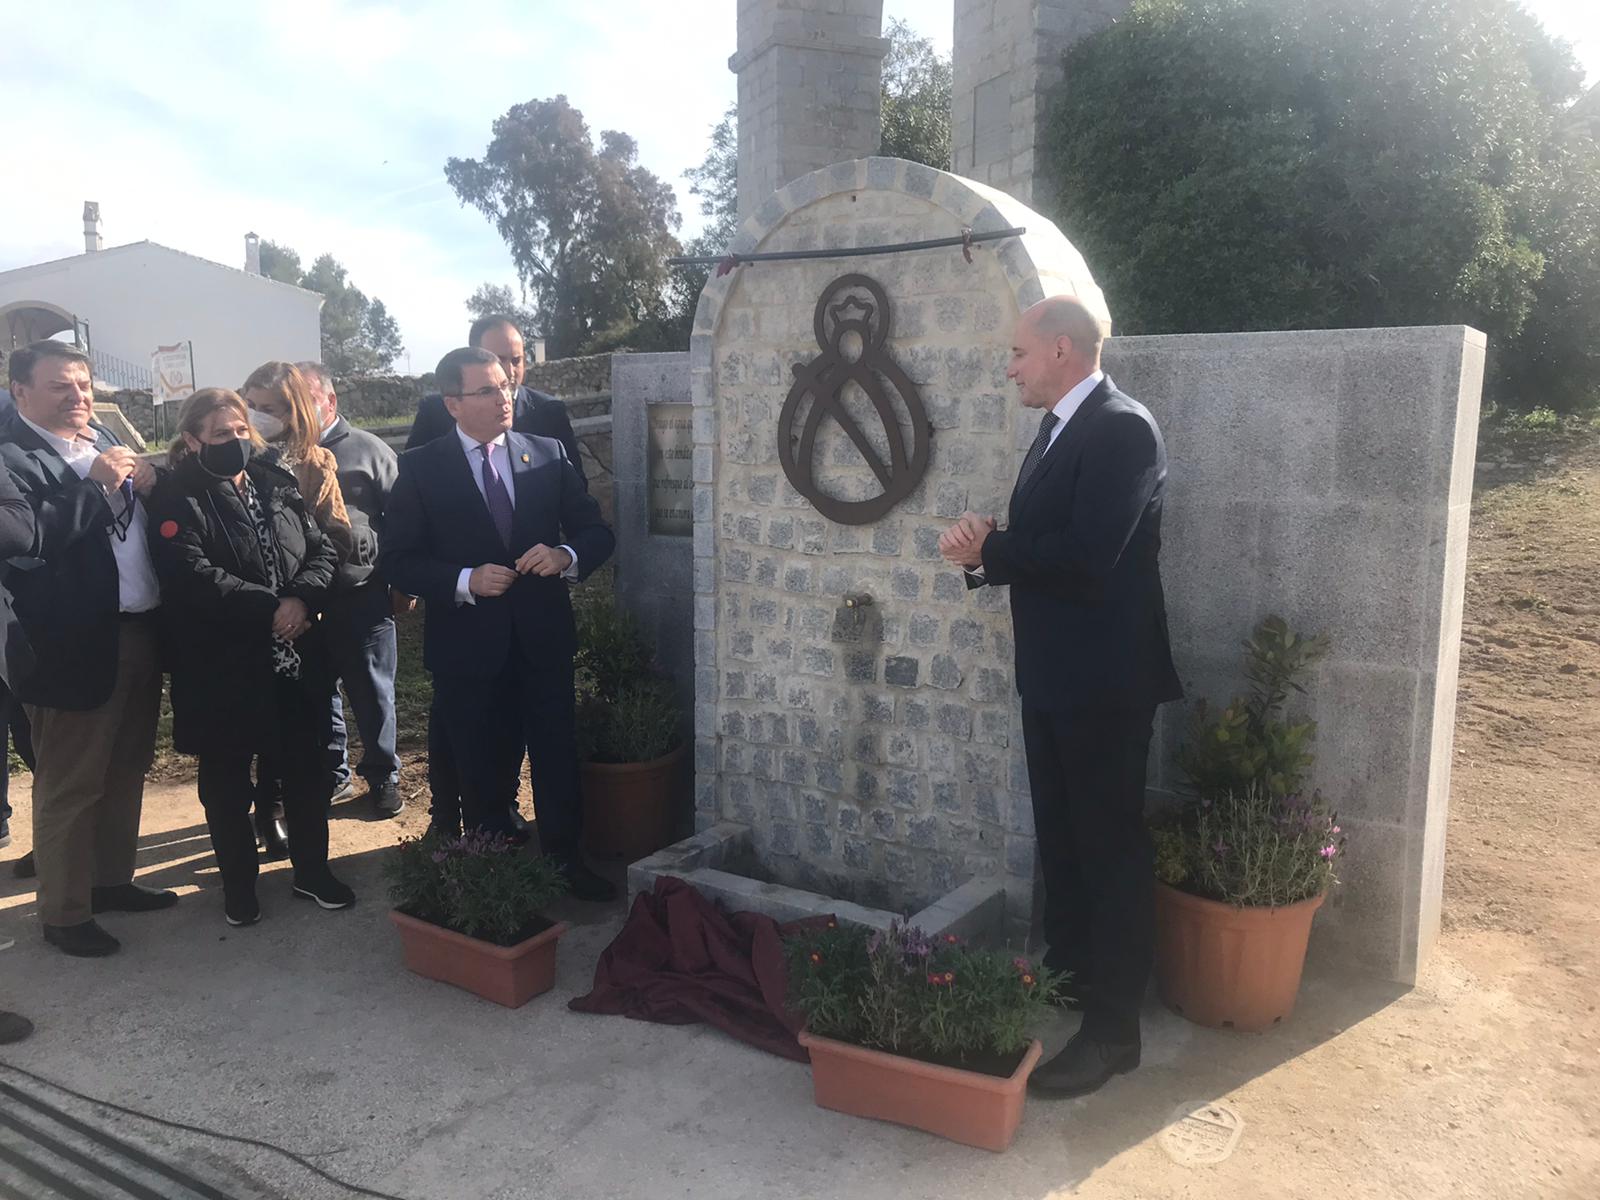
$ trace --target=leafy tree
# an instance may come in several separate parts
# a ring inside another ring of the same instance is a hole
[[[316,259],[300,281],[300,285],[325,296],[321,316],[322,361],[335,375],[363,375],[387,371],[403,349],[398,327],[381,300],[368,297],[347,280],[347,270],[326,252]]]
[[[595,350],[642,331],[647,345],[667,316],[665,259],[680,249],[674,232],[681,223],[672,188],[637,163],[637,143],[622,132],[603,131],[597,150],[581,113],[561,97],[515,105],[494,122],[492,139],[482,159],[448,159],[444,174],[461,201],[485,213],[507,244],[523,287],[532,297],[552,358]]]
[[[294,250],[264,239],[259,244],[260,268],[263,275],[278,281],[296,286],[300,285],[303,273],[300,257]]]
[[[466,301],[466,309],[473,320],[492,315],[502,315],[510,317],[515,321],[526,343],[543,336],[539,328],[537,315],[523,304],[511,287],[486,283],[480,285]]]
[[[1529,403],[1578,404],[1596,388],[1595,358],[1579,359],[1573,342],[1595,343],[1600,272],[1593,151],[1564,148],[1559,119],[1582,79],[1573,57],[1512,0],[1137,0],[1126,19],[1073,46],[1047,124],[1045,169],[1058,199],[1057,220],[1095,265],[1122,333],[1469,323],[1489,333],[1501,384]],[[1536,379],[1559,394],[1529,395],[1525,381]]]
[[[348,281],[346,268],[329,254],[320,255],[307,270],[303,270],[298,252],[263,238],[259,246],[262,275],[320,293],[325,298],[321,314],[321,360],[336,375],[359,375],[386,372],[404,350],[398,327],[381,300],[368,297]]]
[[[885,32],[890,44],[882,66],[882,137],[880,155],[903,158],[948,171],[951,161],[951,112],[953,75],[951,58],[937,54],[930,39],[918,37],[906,22],[897,18],[890,21]]]

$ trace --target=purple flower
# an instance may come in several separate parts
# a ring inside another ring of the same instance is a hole
[[[1320,856],[1326,859],[1332,859],[1337,853],[1337,847],[1333,845],[1326,845],[1319,852]]]
[[[431,859],[434,864],[438,865],[446,862],[449,856],[444,850],[435,849],[431,854]]]

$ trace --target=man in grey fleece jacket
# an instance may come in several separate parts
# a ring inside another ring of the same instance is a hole
[[[324,622],[333,662],[350,702],[364,750],[356,772],[365,780],[378,817],[396,817],[404,807],[398,791],[399,761],[396,751],[395,685],[398,655],[394,609],[387,586],[377,569],[377,550],[382,538],[383,517],[398,470],[397,456],[389,446],[373,434],[353,426],[338,412],[335,388],[329,372],[319,363],[299,363],[324,420],[321,442],[336,458],[340,488],[355,533],[356,553],[340,566]],[[343,706],[336,690],[333,701],[334,731],[329,754],[336,764],[336,792],[350,782]],[[397,597],[396,604],[415,604]]]

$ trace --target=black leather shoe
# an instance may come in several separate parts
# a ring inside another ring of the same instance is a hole
[[[176,904],[179,898],[174,891],[149,888],[132,881],[125,884],[107,887],[96,887],[92,889],[92,911],[96,914],[107,912],[148,912],[169,908]]]
[[[615,900],[618,893],[615,885],[589,868],[580,858],[559,860],[558,868],[567,881],[569,893],[576,899],[591,902],[609,902]]]
[[[31,879],[36,877],[36,869],[34,853],[29,851],[16,861],[13,868],[13,873],[16,878],[23,879]]]
[[[1140,1063],[1140,1046],[1137,1042],[1124,1044],[1107,1043],[1079,1031],[1051,1061],[1035,1069],[1028,1081],[1028,1091],[1041,1096],[1062,1098],[1086,1095],[1098,1089],[1115,1075],[1132,1071]]]
[[[267,816],[258,811],[256,818],[257,835],[261,845],[263,856],[270,861],[277,861],[287,858],[289,853],[288,831],[285,820],[280,816]]]
[[[452,827],[443,825],[436,821],[431,821],[425,834],[448,841],[459,840],[462,836],[462,831],[459,825]]]
[[[116,953],[120,948],[120,942],[92,920],[69,926],[55,926],[45,925],[43,929],[45,940],[69,956],[80,957],[104,957]]]
[[[369,787],[369,793],[372,797],[376,814],[381,819],[391,819],[400,815],[404,809],[404,802],[395,783],[387,781],[374,787]]]
[[[293,884],[293,895],[312,900],[325,910],[338,910],[350,907],[355,902],[356,896],[352,889],[338,880],[329,872],[325,872],[320,876],[304,881],[297,875]]]
[[[30,1021],[18,1014],[0,1010],[0,1045],[7,1045],[19,1042],[31,1035],[34,1027]]]

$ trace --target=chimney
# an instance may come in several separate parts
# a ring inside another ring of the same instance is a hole
[[[86,253],[93,253],[102,250],[101,220],[98,202],[86,201],[83,210],[83,228]]]
[[[260,259],[260,243],[258,235],[252,231],[245,235],[245,264],[244,268],[246,272],[259,275],[262,273]]]

